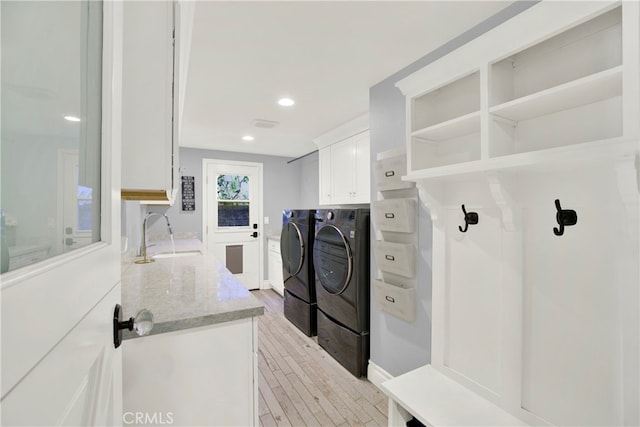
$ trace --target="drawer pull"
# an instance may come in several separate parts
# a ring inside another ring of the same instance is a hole
[[[389,296],[385,296],[385,299],[390,302],[393,303],[395,303],[395,299],[394,298]]]
[[[385,177],[392,177],[396,174],[395,173],[392,169],[391,171],[386,171],[385,173]]]
[[[396,218],[395,217],[394,213],[385,213],[385,218],[390,219]]]
[[[393,261],[395,260],[395,257],[391,255],[385,255],[386,260]]]

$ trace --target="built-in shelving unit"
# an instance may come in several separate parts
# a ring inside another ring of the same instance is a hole
[[[639,241],[640,207],[640,2],[541,2],[397,83],[406,97],[407,123],[407,172],[403,180],[416,183],[420,201],[430,210],[432,222],[432,322],[431,363],[428,369],[420,369],[391,380],[385,387],[391,399],[389,421],[401,423],[411,414],[424,422],[438,424],[435,420],[484,419],[478,408],[487,407],[499,419],[515,418],[529,425],[640,425],[640,384],[624,378],[640,378],[640,292]],[[460,397],[449,409],[431,403],[433,397],[456,391]]]

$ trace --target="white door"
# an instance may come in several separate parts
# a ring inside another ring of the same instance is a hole
[[[11,249],[26,245],[37,236],[31,234],[40,230],[39,239],[50,242],[49,259],[2,274],[0,288],[2,310],[1,337],[1,425],[121,425],[121,351],[114,349],[112,323],[114,308],[120,297],[120,200],[120,121],[121,3],[85,1],[80,2],[3,2],[0,11],[2,30],[2,171],[3,191],[1,197],[2,214],[12,218],[13,233],[3,222],[3,258],[11,255]],[[73,143],[79,148],[82,183],[92,188],[94,207],[91,242],[87,246],[66,252],[56,250],[58,192],[57,149]],[[72,122],[62,116],[73,114],[81,121]]]
[[[221,160],[203,159],[204,193],[203,197],[205,208],[203,216],[203,234],[206,247],[249,289],[259,289],[263,275],[263,242],[261,222],[262,214],[262,164]]]

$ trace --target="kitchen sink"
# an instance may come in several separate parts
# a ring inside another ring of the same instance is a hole
[[[189,250],[187,251],[164,252],[157,253],[151,257],[157,259],[166,258],[184,257],[189,256],[202,255],[202,252],[199,250]]]

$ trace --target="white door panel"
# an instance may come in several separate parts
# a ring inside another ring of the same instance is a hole
[[[122,421],[121,352],[113,346],[113,313],[120,296],[120,155],[122,2],[83,1],[79,2],[10,2],[0,8],[3,30],[2,49],[3,70],[2,81],[3,103],[17,102],[8,125],[3,107],[3,135],[2,156],[12,152],[12,168],[28,170],[33,176],[33,183],[13,179],[12,193],[2,191],[2,210],[11,212],[16,217],[17,239],[23,238],[36,227],[44,230],[42,238],[58,238],[62,224],[56,208],[64,205],[62,191],[55,186],[60,175],[57,147],[65,143],[76,142],[78,162],[73,158],[71,169],[81,177],[73,186],[90,185],[95,209],[91,213],[91,239],[86,246],[66,252],[54,244],[48,259],[2,274],[0,284],[1,318],[1,425],[119,425]],[[55,78],[49,65],[38,68],[38,80],[31,83],[44,86],[41,93],[60,94],[45,103],[38,101],[26,106],[7,94],[33,76],[28,71],[30,63],[46,63],[55,56],[61,62],[52,68],[70,65],[69,79]],[[64,111],[78,116],[78,121],[69,124],[58,113],[59,103],[65,103]],[[61,37],[68,37],[71,47],[55,44],[60,51],[52,52],[49,45]],[[39,205],[36,210],[24,203],[11,195],[27,195]],[[39,157],[14,155],[26,146],[33,146]],[[46,136],[44,144],[32,132],[35,127]],[[55,117],[53,121],[33,121],[34,116]],[[9,127],[14,134],[13,139],[4,139],[4,133]],[[40,187],[50,189],[43,195],[36,192]],[[62,128],[67,133],[65,139],[58,138]],[[82,56],[87,52],[97,52],[96,56]],[[43,37],[39,30],[52,32]],[[29,52],[23,56],[15,54],[23,51]],[[67,90],[64,85],[70,83],[72,88]]]
[[[2,401],[2,425],[112,425],[120,420],[113,419],[122,409],[114,407],[120,401],[110,397],[115,390],[121,390],[121,377],[116,374],[120,369],[113,369],[114,364],[120,365],[120,352],[113,347],[112,323],[104,321],[113,315],[113,310],[120,298],[120,286],[116,286],[70,333],[55,346],[51,351]],[[39,410],[33,410],[36,403]]]

